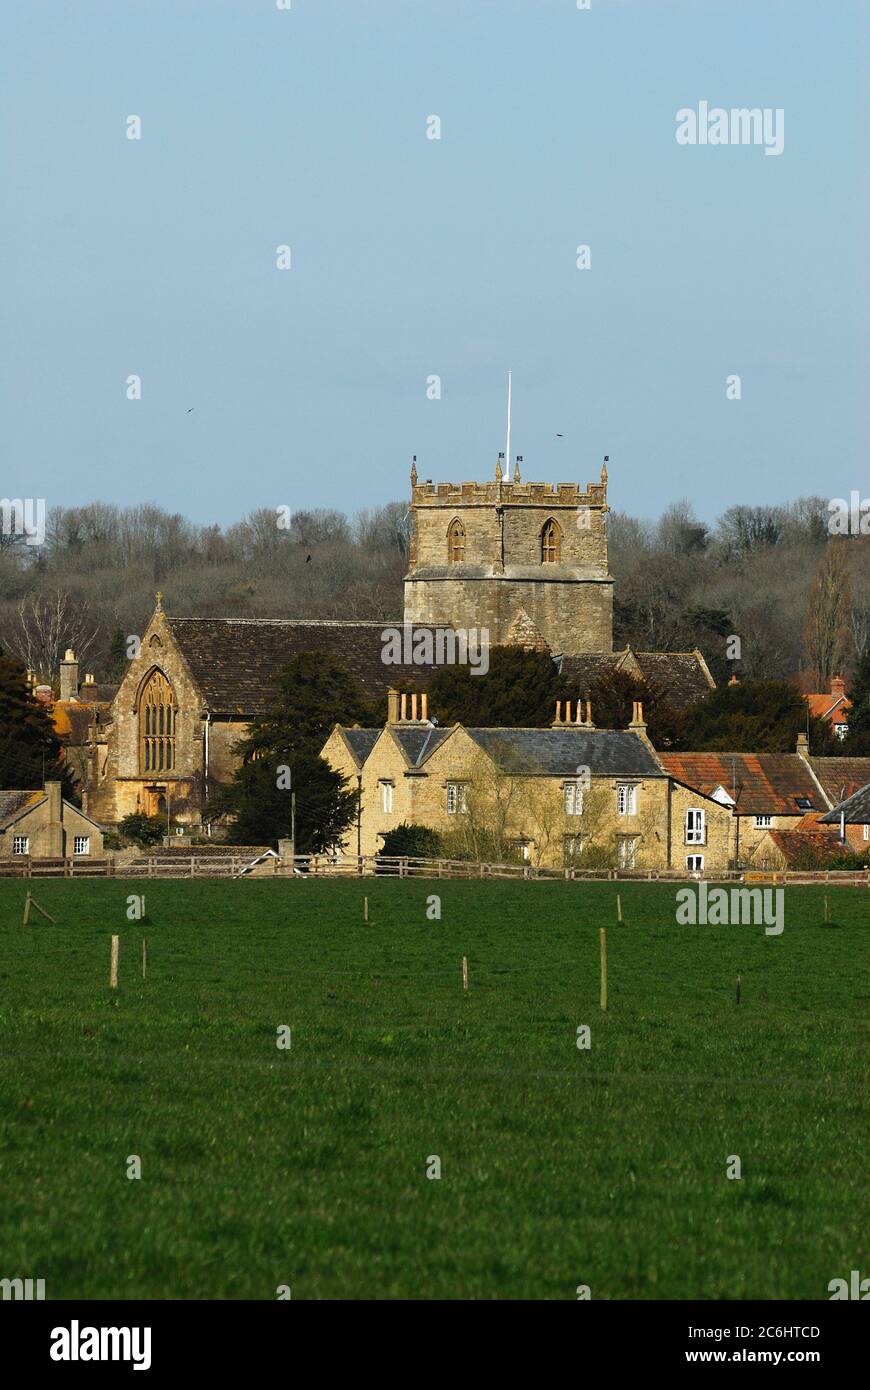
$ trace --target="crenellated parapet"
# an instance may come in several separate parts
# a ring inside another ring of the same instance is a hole
[[[606,475],[602,482],[589,484],[584,489],[577,483],[514,482],[497,479],[493,481],[452,483],[412,482],[412,506],[428,507],[525,505],[534,507],[581,508],[607,509],[607,487]]]

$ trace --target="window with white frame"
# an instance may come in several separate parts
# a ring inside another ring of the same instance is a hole
[[[635,784],[617,784],[617,814],[622,816],[636,815],[637,791]]]
[[[25,855],[29,854],[29,836],[18,835],[13,837],[13,854],[20,854]]]
[[[704,855],[689,855],[686,859],[686,867],[689,872],[699,873],[703,872],[704,866]]]
[[[454,782],[447,782],[447,810],[448,814],[466,813],[466,788],[464,783]]]
[[[834,723],[834,733],[839,740],[843,740],[846,738],[848,731],[848,723]]]
[[[863,836],[864,840],[870,840],[870,823],[865,823],[863,826]]]
[[[393,809],[393,803],[394,785],[391,781],[381,780],[379,783],[381,798],[381,808],[383,813],[390,813]]]
[[[700,808],[690,808],[686,810],[685,827],[685,844],[705,845],[705,811]]]
[[[564,806],[565,814],[569,816],[580,816],[583,812],[583,790],[579,782],[569,781],[564,783]]]
[[[90,836],[74,836],[74,855],[88,855],[90,852]]]
[[[622,836],[617,841],[617,853],[618,867],[627,870],[633,870],[636,865],[637,837]]]
[[[567,835],[563,837],[563,858],[565,867],[569,867],[579,861],[582,855],[583,845],[583,837],[580,835]]]
[[[755,815],[755,828],[759,829],[770,828],[772,823],[772,815]]]

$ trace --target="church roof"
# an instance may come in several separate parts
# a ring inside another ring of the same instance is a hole
[[[669,704],[675,709],[682,709],[707,695],[716,686],[700,652],[635,652],[627,648],[620,652],[565,655],[561,658],[560,671],[580,696],[587,696],[598,680],[618,670],[624,671],[662,689]]]
[[[389,688],[401,682],[418,683],[436,668],[422,663],[408,665],[383,663],[383,632],[392,626],[402,631],[401,623],[391,625],[383,621],[347,621],[270,619],[168,618],[168,625],[210,709],[246,717],[266,711],[278,672],[300,653],[321,652],[339,660],[369,700],[384,695]]]

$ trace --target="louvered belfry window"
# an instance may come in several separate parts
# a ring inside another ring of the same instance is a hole
[[[560,563],[560,529],[556,520],[550,519],[545,524],[542,532],[541,553],[542,563]]]
[[[452,521],[448,529],[448,563],[463,563],[465,558],[465,530],[461,521],[457,518]]]
[[[142,692],[139,714],[140,730],[140,767],[145,774],[171,771],[175,764],[175,716],[172,688],[162,672],[155,670],[149,678]]]

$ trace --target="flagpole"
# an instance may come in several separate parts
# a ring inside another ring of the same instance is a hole
[[[505,481],[510,480],[511,476],[511,403],[512,373],[509,369],[508,374],[508,393],[507,416],[507,430],[505,464]]]

